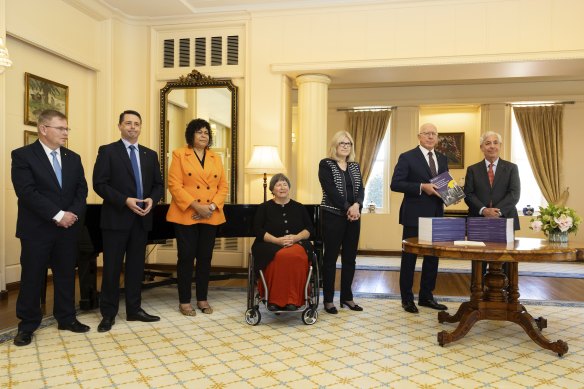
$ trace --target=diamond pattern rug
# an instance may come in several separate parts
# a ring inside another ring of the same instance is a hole
[[[107,388],[111,387],[128,388],[372,388],[377,387],[468,388],[491,387],[520,388],[551,387],[584,388],[584,304],[523,301],[531,314],[548,318],[548,328],[543,331],[550,340],[562,339],[569,344],[569,352],[561,358],[551,351],[539,348],[516,324],[484,320],[476,324],[465,338],[444,347],[438,345],[436,335],[441,329],[454,330],[454,324],[438,324],[436,311],[421,307],[418,315],[408,314],[401,309],[400,301],[393,296],[359,295],[357,300],[364,309],[362,313],[340,308],[337,316],[321,311],[317,322],[312,326],[303,325],[299,313],[274,315],[261,307],[262,319],[258,326],[245,324],[246,291],[240,289],[212,288],[208,294],[214,314],[189,317],[179,315],[176,287],[168,286],[143,291],[143,305],[147,312],[163,317],[159,323],[126,322],[121,314],[110,333],[97,333],[96,328],[100,319],[99,312],[82,313],[78,318],[93,329],[84,335],[58,330],[54,323],[36,331],[31,346],[15,347],[10,340],[0,344],[0,388]],[[441,298],[454,311],[462,299]]]

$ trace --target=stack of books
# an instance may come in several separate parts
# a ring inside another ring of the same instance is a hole
[[[474,241],[491,242],[508,243],[514,241],[514,232],[513,219],[478,217],[467,217],[467,234],[468,240]]]
[[[431,218],[419,218],[418,240],[423,241],[427,241],[431,242],[440,241],[448,241],[465,240],[466,223],[464,218],[450,217],[435,217]]]

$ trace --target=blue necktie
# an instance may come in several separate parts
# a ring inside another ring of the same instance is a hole
[[[57,179],[59,183],[60,187],[62,187],[62,174],[61,167],[57,158],[57,151],[55,150],[51,152],[52,158],[52,163]]]
[[[135,181],[137,189],[137,193],[136,195],[138,199],[143,199],[142,184],[141,185],[139,166],[138,168],[138,163],[135,150],[136,150],[136,148],[133,144],[129,146],[130,150],[130,158],[133,171],[135,177]]]

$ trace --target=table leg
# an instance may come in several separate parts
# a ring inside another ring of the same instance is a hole
[[[481,319],[481,311],[474,309],[472,310],[468,310],[463,313],[459,324],[455,330],[451,332],[446,331],[442,331],[437,334],[438,343],[442,346],[449,343],[460,339],[465,336],[476,322]]]
[[[561,358],[568,350],[568,346],[566,342],[562,340],[558,340],[554,342],[549,341],[541,332],[540,323],[535,319],[526,311],[514,312],[510,314],[509,321],[519,324],[533,341],[543,348],[556,352]],[[544,318],[539,318],[539,320],[545,320]],[[547,320],[545,324],[547,325]]]

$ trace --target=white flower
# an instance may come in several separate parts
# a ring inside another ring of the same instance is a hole
[[[537,232],[542,230],[542,225],[543,225],[542,221],[536,220],[531,223],[531,228],[532,230]]]
[[[557,224],[561,232],[565,232],[567,231],[571,228],[573,224],[573,219],[569,216],[565,216],[567,215],[563,214],[558,218],[554,218],[554,220]]]

